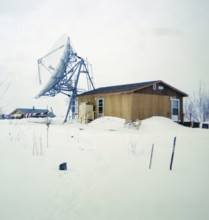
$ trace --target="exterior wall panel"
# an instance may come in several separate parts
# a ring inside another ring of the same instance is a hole
[[[103,95],[98,96],[94,95],[88,96],[83,96],[79,97],[78,102],[79,106],[81,102],[89,102],[89,103],[94,105],[95,117],[98,117],[98,104],[97,102],[98,98],[104,98],[104,115],[106,116],[121,117],[119,118],[131,119],[132,99],[132,95],[126,94],[121,94],[123,95],[117,94],[111,94],[109,95],[105,94]]]
[[[138,119],[142,119],[140,120],[153,116],[162,116],[167,117],[169,112],[170,112],[170,97],[166,96],[155,96],[147,94],[134,94],[133,100],[134,106],[132,109],[132,118],[133,120]]]

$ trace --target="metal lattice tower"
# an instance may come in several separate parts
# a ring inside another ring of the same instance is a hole
[[[54,96],[60,93],[66,95],[70,98],[69,103],[64,122],[66,122],[70,115],[70,113],[73,120],[75,118],[77,101],[76,102],[76,97],[79,93],[78,83],[80,79],[81,75],[86,75],[86,83],[88,91],[94,89],[94,86],[92,78],[89,73],[88,62],[81,57],[77,55],[72,46],[69,37],[66,36],[65,43],[58,47],[54,49],[44,56],[38,60],[38,65],[39,81],[41,84],[41,67],[45,68],[48,72],[52,74],[51,78],[46,85],[35,98],[38,98],[42,96]],[[52,65],[47,66],[44,61],[53,54],[62,49],[63,51],[61,57],[55,69]]]

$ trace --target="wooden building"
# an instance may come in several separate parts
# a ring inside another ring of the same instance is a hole
[[[111,116],[118,117],[130,120],[140,119],[140,120],[148,118],[152,116],[161,116],[168,117],[176,121],[183,121],[183,98],[188,96],[187,94],[160,80],[156,81],[143,82],[132,84],[120,85],[107,87],[103,87],[90,91],[78,95],[78,104],[85,103],[93,106],[94,112],[94,119],[102,116]],[[82,119],[83,115],[79,115],[79,118]]]

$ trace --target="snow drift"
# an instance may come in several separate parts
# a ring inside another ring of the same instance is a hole
[[[62,124],[54,120],[47,131],[47,127],[44,121],[29,122],[25,120],[0,121],[0,172],[1,178],[0,187],[1,219],[20,220],[67,220],[113,220],[117,219],[121,220],[156,219],[163,220],[208,219],[209,213],[208,206],[209,184],[209,175],[208,171],[209,161],[208,157],[209,145],[208,130],[185,128],[167,119],[160,117],[153,117],[143,121],[139,129],[125,128],[123,119],[109,117],[105,117],[96,120],[86,126],[78,123]],[[173,141],[173,137],[177,137],[176,148],[172,172],[169,169]],[[154,149],[152,169],[148,169],[151,149],[154,143]],[[59,164],[67,162],[68,171],[59,171]]]

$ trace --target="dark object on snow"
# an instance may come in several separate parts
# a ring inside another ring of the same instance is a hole
[[[209,129],[209,124],[205,123],[203,123],[202,126],[202,128],[207,129]]]
[[[67,170],[67,163],[63,163],[59,165],[59,170]]]

